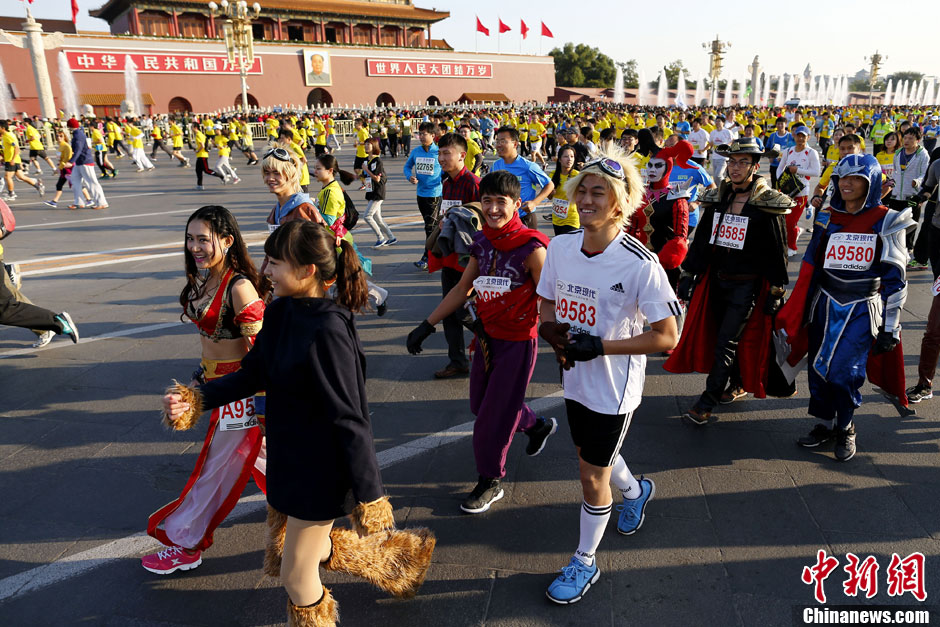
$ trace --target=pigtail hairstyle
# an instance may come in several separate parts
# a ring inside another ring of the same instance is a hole
[[[368,306],[368,287],[364,273],[357,254],[351,243],[342,239],[338,256],[335,242],[336,236],[328,226],[304,220],[294,220],[282,225],[269,236],[265,243],[264,250],[269,257],[298,266],[314,265],[317,269],[318,275],[325,288],[335,285],[335,302],[355,312],[362,312]]]
[[[347,171],[343,170],[339,168],[338,162],[334,156],[330,154],[322,154],[316,158],[323,168],[333,171],[335,178],[341,181],[344,185],[348,185],[356,180],[356,175]]]

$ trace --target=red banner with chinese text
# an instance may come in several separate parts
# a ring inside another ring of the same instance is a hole
[[[206,74],[238,74],[238,65],[233,66],[229,65],[227,57],[223,55],[148,53],[129,53],[139,73]],[[123,72],[127,53],[117,53],[94,51],[80,51],[66,50],[66,56],[70,69],[75,72]],[[253,66],[249,69],[248,74],[262,74],[262,62],[260,57],[255,57]]]
[[[487,63],[448,62],[444,61],[426,60],[417,61],[413,60],[367,59],[367,76],[387,77],[462,78],[493,78],[493,63]]]

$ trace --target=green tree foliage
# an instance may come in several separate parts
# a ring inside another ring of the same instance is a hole
[[[624,76],[624,87],[629,88],[637,88],[639,85],[639,80],[637,68],[637,62],[634,58],[626,62],[616,62],[616,65],[620,67]]]
[[[904,71],[900,72],[897,72],[889,76],[888,79],[893,80],[895,87],[899,83],[905,80],[912,82],[917,82],[924,78],[924,74],[923,73],[912,71]]]
[[[678,86],[678,75],[681,69],[688,79],[688,71],[684,66],[683,61],[678,59],[666,66],[665,71],[669,89],[676,89]],[[686,80],[686,88],[694,88],[694,82]]]
[[[604,88],[613,86],[615,75],[615,66],[613,60],[596,49],[583,44],[575,44],[568,42],[562,49],[556,48],[549,53],[554,59],[556,85],[575,87],[593,87]]]

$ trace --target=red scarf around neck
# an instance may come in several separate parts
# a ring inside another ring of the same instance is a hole
[[[528,228],[523,223],[517,211],[508,223],[499,229],[493,229],[484,222],[482,230],[485,236],[496,250],[505,252],[519,247],[534,238],[547,247],[549,238],[537,230]]]

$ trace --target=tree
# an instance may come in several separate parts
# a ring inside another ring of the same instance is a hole
[[[570,42],[564,45],[563,49],[554,48],[549,54],[554,58],[556,86],[591,87],[605,88],[613,85],[615,78],[615,66],[613,60],[596,49],[583,44],[574,44]]]
[[[667,81],[669,88],[674,89],[678,88],[678,76],[680,71],[683,71],[687,79],[688,75],[688,71],[681,60],[676,60],[666,66],[665,70]],[[690,81],[686,80],[686,88],[690,85]],[[694,83],[691,83],[691,86],[694,87]]]
[[[870,88],[869,78],[865,78],[863,79],[853,79],[849,81],[848,90],[856,92],[868,92]],[[886,86],[886,82],[882,79],[877,79],[871,91],[879,92],[885,90]]]
[[[637,88],[639,85],[639,80],[637,68],[637,62],[634,58],[626,62],[616,62],[616,66],[619,66],[624,75],[624,87],[629,88]]]
[[[904,80],[911,82],[917,82],[924,78],[924,74],[923,73],[912,71],[903,71],[901,72],[897,72],[889,76],[887,80],[892,80],[895,87]]]

